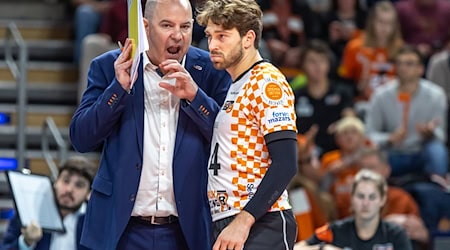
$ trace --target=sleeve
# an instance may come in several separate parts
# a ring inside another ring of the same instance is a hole
[[[342,59],[341,63],[338,68],[338,72],[339,76],[343,78],[348,80],[352,80],[356,83],[355,69],[356,59],[356,50],[354,45],[354,42],[350,41],[349,41],[345,47],[343,52]]]
[[[115,57],[108,55],[93,60],[88,75],[88,85],[86,90],[83,95],[81,102],[72,119],[70,126],[70,138],[73,145],[78,152],[87,152],[92,151],[99,147],[106,138],[116,129],[120,126],[120,119],[131,95],[135,92],[134,87],[129,95],[116,79],[113,68]]]
[[[286,138],[278,140],[274,139],[270,142],[267,145],[272,162],[253,197],[243,209],[254,216],[256,221],[257,220],[262,217],[270,208],[284,191],[294,175],[296,174],[297,168],[297,145],[295,132],[291,131],[283,131],[270,134],[265,137],[274,137],[278,135],[281,135]]]
[[[447,74],[444,72],[447,72],[449,67],[450,67],[449,63],[448,56],[442,57],[438,54],[432,56],[429,63],[428,68],[427,66],[426,78],[432,82],[435,83],[444,88],[448,80],[447,78]]]
[[[447,125],[448,127],[447,121],[448,123],[447,110],[448,108],[447,99],[444,92],[442,91],[436,91],[436,93],[437,93],[435,98],[433,98],[435,102],[435,108],[432,109],[433,113],[434,112],[433,116],[437,123],[437,126],[434,131],[434,136],[441,141],[445,142],[447,139]]]
[[[15,216],[10,220],[8,228],[3,238],[1,249],[19,249],[19,238],[21,234],[21,227],[20,222],[17,216]]]
[[[215,119],[225,99],[231,80],[226,72],[220,72],[214,70],[211,75],[214,75],[215,79],[209,78],[203,79],[203,81],[214,82],[216,88],[209,90],[209,94],[199,87],[197,93],[195,97],[191,103],[189,103],[185,100],[181,100],[181,108],[193,121],[198,127],[205,138],[209,141],[211,140]]]
[[[381,105],[383,102],[383,98],[382,100],[383,95],[376,93],[372,96],[366,118],[366,127],[367,133],[371,141],[372,141],[377,145],[383,147],[387,146],[390,134],[387,132],[382,132],[383,126],[383,122],[384,122],[382,118],[383,112]]]
[[[33,250],[35,246],[34,245],[30,246],[27,246],[24,239],[23,235],[20,235],[18,242],[19,242],[19,250]]]
[[[333,234],[332,225],[328,224],[326,224],[321,227],[315,230],[315,232],[313,236],[307,240],[308,245],[314,245],[319,244],[322,242],[324,242],[328,244],[332,244],[333,242]]]
[[[392,240],[394,249],[411,250],[413,249],[411,244],[411,240],[408,237],[404,229],[400,228],[399,226],[395,226],[391,233],[389,235],[391,236],[391,240]]]

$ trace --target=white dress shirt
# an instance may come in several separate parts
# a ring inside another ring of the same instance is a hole
[[[168,91],[160,87],[161,78],[156,72],[157,67],[151,63],[145,53],[143,57],[144,73],[144,111],[143,156],[143,166],[137,196],[131,216],[161,216],[178,215],[174,196],[173,183],[172,167],[178,117],[180,102],[179,98],[173,95]]]

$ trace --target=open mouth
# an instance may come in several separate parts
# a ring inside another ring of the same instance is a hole
[[[168,48],[167,51],[169,54],[176,55],[181,51],[181,47],[179,46],[172,46]]]

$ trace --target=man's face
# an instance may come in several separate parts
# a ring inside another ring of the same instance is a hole
[[[221,25],[214,24],[213,22],[209,21],[205,30],[206,35],[208,39],[208,45],[210,52],[210,57],[213,64],[216,69],[228,69],[236,65],[240,62],[244,55],[244,51],[242,43],[242,39],[239,34],[238,30],[235,28],[228,30],[223,29]]]
[[[395,63],[396,68],[397,72],[397,75],[400,81],[400,83],[406,82],[417,81],[421,78],[422,75],[424,70],[417,55],[413,53],[404,53],[406,54],[401,54],[397,56]]]
[[[173,59],[180,61],[187,52],[191,43],[192,39],[193,21],[191,8],[187,1],[179,1],[183,3],[175,3],[159,2],[156,6],[152,20],[148,20],[144,17],[144,23],[149,45],[148,55],[153,64],[157,65],[166,60],[167,59]]]
[[[308,51],[306,55],[305,56],[303,64],[303,69],[307,77],[310,82],[316,82],[327,78],[329,70],[329,60],[327,56],[327,55],[315,52],[316,51]]]
[[[359,160],[359,164],[360,168],[365,169],[371,170],[381,175],[386,178],[388,178],[390,174],[390,167],[381,161],[378,156],[374,154],[375,155],[368,155],[363,157]]]
[[[89,181],[84,177],[76,173],[73,173],[67,170],[63,170],[63,171],[60,175],[56,181],[54,185],[57,200],[60,208],[72,211],[77,211],[82,204],[87,199],[90,192]]]

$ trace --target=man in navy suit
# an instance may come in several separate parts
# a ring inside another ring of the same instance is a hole
[[[57,201],[66,231],[65,233],[55,233],[43,232],[41,228],[37,223],[33,222],[23,228],[17,216],[12,219],[5,235],[1,249],[16,249],[25,250],[29,249],[42,250],[56,249],[75,250],[85,250],[86,248],[80,245],[80,240],[84,217],[84,202],[88,199],[93,178],[95,174],[96,166],[87,159],[81,156],[69,158],[60,168],[59,174],[55,182],[54,187]]]
[[[211,249],[211,219],[206,192],[207,176],[207,162],[213,126],[216,114],[222,104],[231,81],[229,75],[224,71],[215,70],[207,52],[190,46],[193,23],[191,6],[188,0],[148,0],[145,7],[144,24],[150,49],[141,56],[136,82],[132,82],[130,76],[132,42],[127,38],[122,51],[118,50],[107,52],[92,61],[88,77],[88,84],[70,127],[70,136],[73,146],[80,152],[92,151],[102,146],[102,156],[99,170],[93,182],[91,198],[87,208],[81,243],[91,249],[143,249],[174,250],[181,249],[202,250]]]

